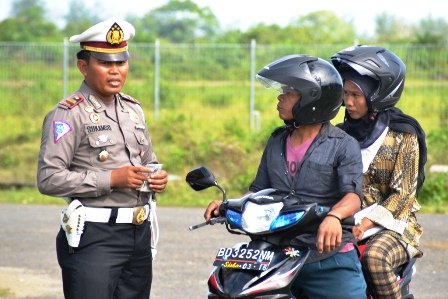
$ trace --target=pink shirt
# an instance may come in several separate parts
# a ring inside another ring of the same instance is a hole
[[[314,139],[314,137],[307,140],[303,143],[297,147],[294,147],[291,141],[291,137],[289,135],[286,141],[286,157],[288,168],[288,170],[292,178],[294,177],[298,170],[300,163],[309,147]]]
[[[300,163],[309,147],[314,139],[314,137],[307,140],[303,143],[297,147],[293,147],[290,136],[288,136],[286,143],[286,156],[287,160],[288,170],[292,178],[294,177],[298,170]],[[344,252],[348,252],[354,249],[354,243],[348,243],[338,251],[342,253]]]

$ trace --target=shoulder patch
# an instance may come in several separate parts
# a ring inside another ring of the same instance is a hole
[[[62,120],[54,120],[53,122],[54,142],[55,143],[56,143],[63,137],[73,130],[73,128],[69,123]]]
[[[130,96],[126,94],[122,93],[119,93],[122,99],[127,101],[130,102],[137,104],[140,104],[139,101],[138,101]]]
[[[85,99],[81,96],[76,94],[73,94],[71,95],[59,102],[59,104],[71,109],[83,101]]]

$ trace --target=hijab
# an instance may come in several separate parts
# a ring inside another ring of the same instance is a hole
[[[349,80],[361,90],[365,97],[369,113],[361,119],[352,119],[346,110],[345,114],[344,123],[338,126],[341,128],[358,141],[361,148],[366,148],[373,144],[389,124],[388,114],[380,114],[375,117],[371,112],[373,110],[369,101],[370,97],[378,87],[378,81],[366,75],[361,75],[349,67],[340,74],[344,81]]]
[[[367,100],[375,90],[376,84],[372,78],[367,76],[363,76],[353,71],[348,71],[340,75],[345,80],[349,80],[355,84],[365,95],[369,111],[366,116],[360,119],[352,119],[346,110],[343,124],[338,124],[337,126],[356,139],[359,144],[361,149],[366,148],[373,144],[380,136],[386,127],[399,132],[416,134],[419,145],[419,172],[417,188],[417,194],[422,186],[425,178],[424,171],[424,166],[427,160],[427,150],[425,138],[426,135],[418,121],[412,117],[404,113],[400,109],[393,107],[379,112],[375,115],[371,106],[371,102]]]

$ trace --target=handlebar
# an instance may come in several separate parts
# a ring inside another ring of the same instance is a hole
[[[355,224],[355,219],[352,215],[351,217],[349,217],[342,219],[341,224],[354,226]]]
[[[191,231],[202,227],[207,225],[211,225],[218,224],[216,223],[222,224],[226,222],[226,218],[224,217],[215,217],[217,218],[212,218],[211,220],[195,225],[189,227],[190,232]]]

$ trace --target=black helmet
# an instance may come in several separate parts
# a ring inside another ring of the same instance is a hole
[[[363,76],[375,79],[376,85],[369,93],[365,95],[369,111],[376,113],[392,107],[398,102],[404,88],[406,66],[399,57],[384,47],[361,45],[350,47],[339,52],[331,57],[331,61],[344,79],[344,74],[350,75],[354,71]]]
[[[259,71],[256,77],[266,88],[273,88],[282,93],[282,87],[292,88],[301,92],[302,96],[300,100],[293,106],[292,112],[296,125],[316,124],[331,120],[336,116],[342,103],[343,89],[341,77],[335,68],[328,62],[319,58],[306,55],[288,55],[272,62]]]

